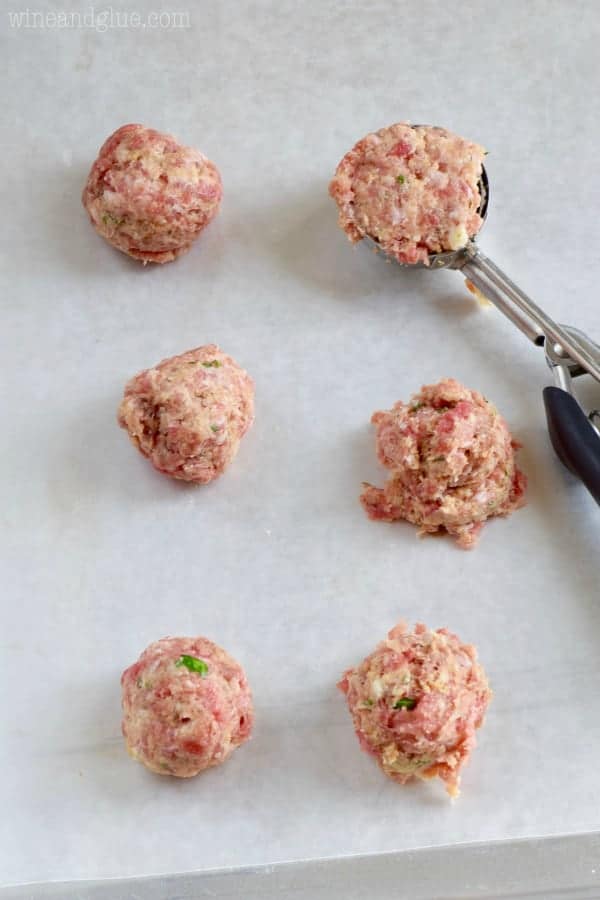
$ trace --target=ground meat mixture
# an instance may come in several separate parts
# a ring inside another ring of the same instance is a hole
[[[133,443],[158,471],[181,480],[203,484],[208,483],[223,473],[237,453],[241,439],[253,422],[254,386],[252,379],[237,363],[213,343],[163,361],[155,367],[141,372],[128,382],[118,413],[119,424],[127,430]]]
[[[374,239],[387,254],[404,264],[429,263],[429,254],[460,249],[478,232],[483,222],[478,212],[481,200],[479,186],[485,152],[482,147],[442,128],[398,123],[365,136],[343,157],[328,190],[339,207],[339,225],[354,243],[367,235]]]
[[[186,251],[217,212],[222,194],[221,178],[215,165],[195,149],[181,145],[171,136],[137,124],[129,124],[121,127],[107,139],[93,165],[83,192],[82,201],[96,230],[114,247],[143,262],[165,263],[173,260]]]
[[[190,778],[207,768],[222,764],[233,751],[250,737],[253,723],[253,706],[251,693],[243,669],[227,652],[206,638],[167,637],[150,645],[133,665],[126,669],[121,678],[123,715],[122,728],[128,752],[153,772]]]
[[[358,666],[345,672],[338,686],[344,692],[361,747],[375,758],[386,775],[403,785],[413,777],[427,779],[438,776],[445,782],[448,793],[452,796],[458,795],[460,772],[475,745],[475,731],[481,726],[491,695],[486,677],[473,646],[462,644],[457,636],[445,629],[433,631],[418,623],[413,632],[408,632],[406,624],[400,623],[376,649]]]
[[[475,544],[485,520],[493,516],[505,516],[524,504],[526,478],[515,464],[515,451],[520,445],[513,440],[506,424],[493,405],[480,394],[465,387],[453,379],[446,379],[437,384],[424,386],[408,403],[397,402],[391,410],[376,412],[371,421],[376,425],[376,442],[378,459],[392,474],[382,490],[365,483],[361,501],[370,518],[388,521],[404,519],[418,526],[421,534],[445,530],[456,537],[459,545],[468,549]]]

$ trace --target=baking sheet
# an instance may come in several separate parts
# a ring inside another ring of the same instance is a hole
[[[45,900],[52,897],[61,900],[142,900],[163,900],[167,897],[188,900],[204,897],[232,900],[241,896],[247,900],[295,900],[299,896],[319,900],[345,900],[349,897],[366,898],[375,896],[380,900],[483,900],[587,900],[596,900],[598,893],[600,835],[583,835],[442,847],[394,853],[302,861],[250,868],[146,878],[24,885],[10,889],[10,900]]]
[[[191,28],[14,28],[2,12],[2,56],[10,61],[5,87],[2,286],[3,446],[2,808],[1,883],[138,876],[598,829],[599,805],[598,508],[551,455],[540,394],[549,377],[541,355],[493,311],[478,308],[455,273],[405,272],[347,244],[325,189],[336,162],[359,135],[403,117],[446,125],[490,147],[491,208],[481,247],[555,316],[599,336],[600,198],[594,188],[600,123],[589,111],[590,91],[598,82],[596,3],[472,3],[461,17],[435,3],[276,3],[190,3]],[[356,501],[361,481],[383,479],[374,457],[370,413],[445,375],[455,376],[494,399],[523,443],[522,462],[531,482],[528,508],[487,527],[475,552],[463,553],[448,539],[417,540],[411,526],[370,523]],[[336,681],[345,667],[361,658],[399,617],[450,627],[478,646],[496,695],[458,802],[451,804],[438,784],[395,787],[358,750]],[[119,734],[119,674],[149,642],[164,635],[205,633],[245,664],[256,696],[256,736],[223,767],[191,782],[157,778],[127,759]],[[129,120],[171,131],[218,162],[226,186],[222,212],[192,252],[171,266],[143,269],[103,244],[88,225],[78,199],[88,167],[106,134]],[[257,383],[257,420],[227,477],[202,490],[171,483],[152,472],[114,423],[124,380],[144,366],[207,341],[216,341],[250,371]]]

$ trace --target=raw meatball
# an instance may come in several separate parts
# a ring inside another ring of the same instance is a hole
[[[241,439],[253,422],[254,384],[250,376],[229,356],[221,351],[217,345],[209,344],[163,361],[155,367],[141,372],[128,382],[118,413],[119,425],[127,430],[133,443],[158,471],[184,481],[206,484],[221,475],[237,454]]]
[[[450,796],[458,795],[460,772],[475,745],[475,730],[481,726],[491,695],[485,673],[478,663],[475,647],[461,643],[457,636],[445,629],[431,631],[419,623],[410,634],[405,623],[400,623],[376,649],[357,667],[346,672],[337,686],[345,693],[361,748],[374,757],[386,775],[403,785],[413,777],[428,779],[437,776],[444,780]]]
[[[221,178],[216,166],[195,149],[180,144],[171,136],[137,124],[130,124],[121,127],[107,139],[93,165],[83,192],[82,201],[96,230],[114,247],[143,262],[165,263],[173,260],[186,251],[217,212],[222,194]]]
[[[459,545],[467,550],[475,544],[485,520],[493,516],[505,516],[524,504],[526,478],[515,464],[515,450],[521,446],[513,440],[506,424],[493,405],[480,394],[465,387],[452,378],[433,385],[427,385],[406,404],[400,401],[391,410],[374,413],[371,420],[376,426],[377,458],[393,473],[382,490],[365,483],[361,501],[370,518],[389,521],[404,519],[419,526],[421,534],[445,530],[456,537]]]
[[[243,669],[227,652],[206,638],[166,637],[152,644],[144,651],[137,662],[125,670],[121,678],[123,715],[122,728],[128,752],[153,772],[190,778],[207,768],[222,764],[233,751],[250,737],[253,723],[253,706],[251,692]]]
[[[339,207],[339,225],[354,243],[367,235],[373,238],[387,254],[406,264],[429,263],[429,254],[460,249],[478,232],[483,222],[477,211],[481,202],[479,186],[485,152],[484,148],[442,128],[427,126],[413,126],[403,122],[382,129],[363,138],[343,157],[328,190]]]

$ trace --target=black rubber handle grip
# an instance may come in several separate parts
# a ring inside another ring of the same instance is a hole
[[[559,458],[568,469],[582,481],[598,504],[600,504],[600,437],[573,396],[560,388],[553,386],[545,388],[543,392],[549,433],[554,448]]]

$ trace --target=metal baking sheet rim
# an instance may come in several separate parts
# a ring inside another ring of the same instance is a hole
[[[600,832],[544,838],[534,838],[438,847],[387,853],[298,861],[255,867],[223,869],[193,873],[95,881],[49,882],[8,887],[0,890],[1,900],[39,900],[44,897],[64,900],[196,900],[203,897],[225,900],[242,897],[246,900],[307,897],[313,900],[368,900],[477,900],[499,900],[537,898],[545,900],[596,900],[600,895]]]

